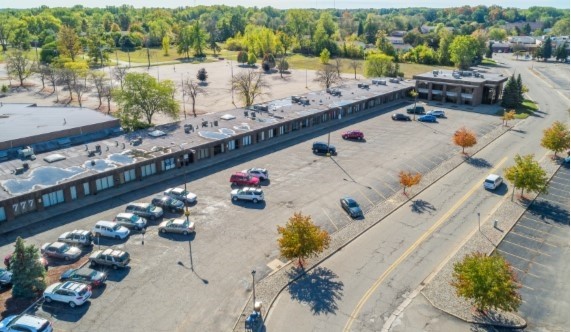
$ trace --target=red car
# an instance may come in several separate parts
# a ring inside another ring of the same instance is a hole
[[[342,134],[342,138],[345,139],[355,139],[360,140],[364,139],[364,133],[358,130],[351,130],[343,133]]]
[[[259,182],[260,182],[259,178],[255,177],[243,172],[237,172],[231,175],[230,181],[233,185],[246,186],[250,187],[255,186],[255,187],[259,186]]]

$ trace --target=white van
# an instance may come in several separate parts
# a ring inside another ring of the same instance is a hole
[[[492,190],[494,190],[503,183],[503,178],[498,175],[494,174],[490,174],[485,180],[483,184],[485,189]]]

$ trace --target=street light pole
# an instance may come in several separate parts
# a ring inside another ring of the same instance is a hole
[[[252,276],[252,280],[253,298],[253,305],[254,311],[256,307],[256,303],[255,286],[255,278],[256,270],[252,270],[251,272]]]
[[[231,73],[231,79],[232,77],[231,84],[231,93],[232,103],[235,107],[236,106],[234,100],[234,82],[233,69],[232,60],[230,60],[229,65],[230,65]]]
[[[478,218],[478,222],[479,232],[481,232],[481,228],[480,224],[481,226],[480,221],[480,213],[478,212],[477,214]]]

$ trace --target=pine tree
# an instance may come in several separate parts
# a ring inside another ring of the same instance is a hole
[[[513,75],[508,79],[505,85],[503,92],[502,102],[501,105],[506,108],[516,108],[520,105],[518,96],[518,92],[517,83]]]
[[[541,55],[544,59],[544,61],[547,61],[552,55],[552,41],[550,37],[548,37],[544,42],[542,46],[542,55]]]
[[[523,103],[524,99],[523,90],[523,85],[521,77],[521,73],[520,75],[519,73],[516,82],[517,92],[518,104],[519,104]]]
[[[18,237],[16,241],[14,254],[12,255],[10,263],[10,268],[13,274],[12,279],[13,284],[12,293],[13,297],[19,297],[32,298],[36,296],[45,289],[46,285],[45,280],[45,269],[39,259],[39,250],[33,245],[26,246],[23,239]]]

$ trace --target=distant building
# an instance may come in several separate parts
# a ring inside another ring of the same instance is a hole
[[[541,41],[533,37],[529,36],[513,36],[508,38],[508,42],[512,51],[523,50],[530,51],[540,46],[541,45]]]
[[[390,36],[386,38],[390,41],[391,44],[395,45],[400,44],[404,44],[404,40],[403,37],[394,37]]]
[[[531,31],[534,31],[538,29],[543,29],[543,23],[541,22],[528,22],[522,21],[520,22],[506,23],[503,27],[505,30],[510,31],[516,28],[521,29],[519,30],[523,29],[526,24],[529,24]]]
[[[390,33],[391,38],[392,37],[404,37],[406,35],[407,31],[401,30],[395,30]]]
[[[412,76],[416,81],[416,89],[418,93],[418,98],[422,100],[434,101],[475,106],[482,104],[495,104],[501,99],[501,95],[503,91],[503,85],[508,79],[501,74],[491,73],[487,72],[483,73],[475,71],[465,71],[435,70],[434,71]]]
[[[414,47],[411,45],[407,43],[403,43],[405,44],[393,44],[393,49],[394,47],[395,51],[402,53],[407,52]]]
[[[426,34],[431,32],[437,28],[437,26],[432,26],[422,25],[420,29],[420,31],[422,34]],[[454,28],[452,27],[443,27],[447,30],[451,32],[455,31],[454,30]]]
[[[509,43],[497,42],[493,42],[492,46],[492,52],[497,53],[507,53],[511,51],[511,48]]]

